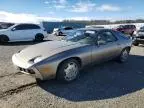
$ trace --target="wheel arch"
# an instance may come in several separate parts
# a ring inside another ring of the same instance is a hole
[[[131,49],[131,47],[129,46],[128,46],[123,49],[128,49],[129,53]]]
[[[1,34],[0,35],[0,41],[2,37],[7,37],[8,41],[7,39],[8,42],[10,40],[8,36],[9,35]]]
[[[68,60],[73,59],[77,61],[79,64],[81,69],[82,65],[82,61],[80,57],[71,57],[66,59],[65,59],[61,61],[58,65],[56,72],[56,77],[58,72],[58,71],[63,63]]]
[[[44,34],[42,33],[36,33],[35,37],[38,36],[43,36],[44,39]]]

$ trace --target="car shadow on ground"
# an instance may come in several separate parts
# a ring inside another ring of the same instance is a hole
[[[13,46],[26,45],[32,45],[44,42],[50,41],[52,40],[44,40],[40,42],[30,41],[26,41],[14,42],[0,43],[1,47],[2,45],[5,46]]]
[[[68,100],[77,102],[82,101],[89,101],[106,99],[118,97],[131,93],[135,92],[144,88],[144,56],[141,56],[131,55],[129,60],[127,63],[121,64],[118,63],[114,61],[112,61],[98,65],[93,66],[83,70],[81,73],[81,77],[72,83],[66,84],[61,83],[55,80],[46,81],[42,83],[39,84],[40,87],[46,91],[53,94],[54,95],[59,97],[64,98]]]

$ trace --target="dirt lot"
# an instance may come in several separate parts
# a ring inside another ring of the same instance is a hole
[[[82,71],[80,78],[72,83],[68,84],[64,84],[57,82],[59,81],[53,80],[47,81],[40,84],[36,83],[35,79],[30,76],[19,73],[14,71],[11,59],[12,54],[26,47],[36,43],[30,42],[24,42],[20,43],[12,43],[4,45],[0,45],[0,108],[52,108],[75,108],[79,107],[84,108],[138,108],[144,108],[144,46],[134,47],[132,48],[129,60],[126,64],[120,64],[114,61],[112,61],[98,65],[90,67]]]

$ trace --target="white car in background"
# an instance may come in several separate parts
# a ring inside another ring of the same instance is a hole
[[[7,42],[22,41],[34,41],[32,40],[38,41],[42,41],[47,35],[47,33],[43,27],[39,25],[35,24],[8,24],[10,25],[3,24],[5,25],[1,25],[0,32],[0,42]]]
[[[68,34],[74,30],[73,27],[66,26],[68,27],[55,28],[54,27],[53,33],[54,35],[59,36],[67,35]]]

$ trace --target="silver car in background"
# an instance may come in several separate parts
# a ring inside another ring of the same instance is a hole
[[[54,28],[53,33],[54,35],[59,36],[65,36],[74,30],[74,28],[72,27],[67,26],[67,27]]]
[[[59,41],[54,41],[46,42],[31,46],[13,55],[12,59],[13,63],[18,71],[34,76],[39,79],[44,80],[53,78],[57,78],[59,80],[67,82],[70,82],[77,78],[81,69],[86,66],[90,64],[95,64],[110,60],[115,59],[115,58],[122,63],[127,61],[131,47],[132,43],[132,40],[128,38],[123,34],[117,31],[106,29],[95,29],[83,28],[85,29],[80,29],[75,31],[72,36],[65,40]]]

